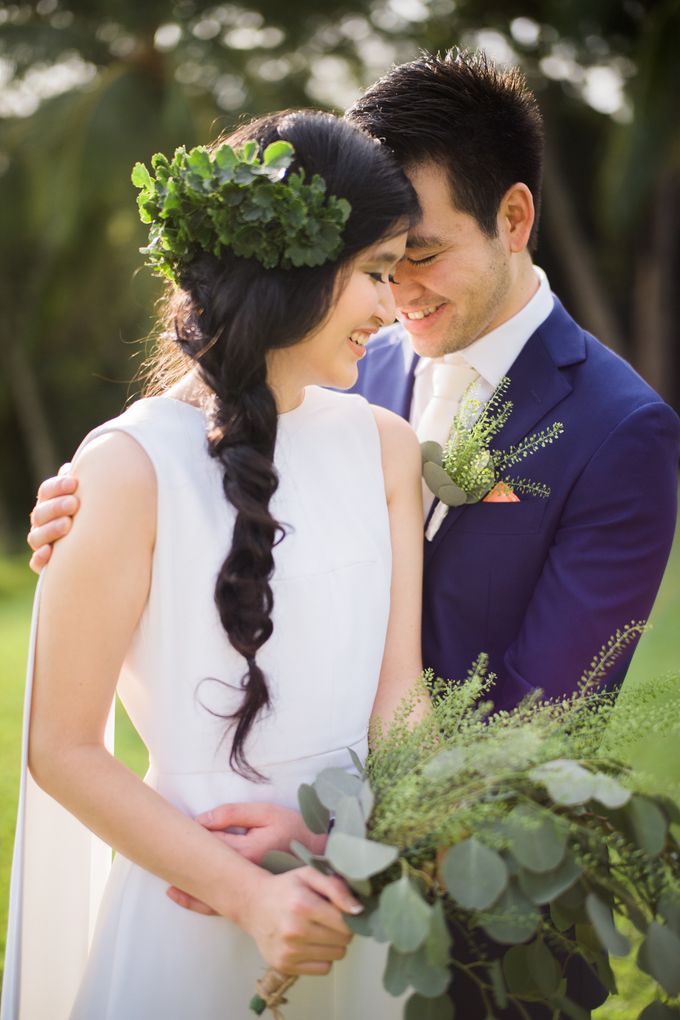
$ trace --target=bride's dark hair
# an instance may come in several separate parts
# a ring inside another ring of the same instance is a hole
[[[332,115],[303,111],[275,114],[250,122],[226,139],[235,148],[249,138],[258,141],[261,154],[269,143],[282,139],[291,143],[296,153],[291,171],[303,166],[307,180],[319,173],[326,182],[327,194],[348,199],[352,211],[343,230],[341,252],[335,261],[317,268],[265,269],[259,262],[226,253],[218,259],[208,253],[194,260],[181,276],[181,288],[169,304],[165,319],[182,350],[198,367],[201,378],[215,395],[213,423],[209,436],[209,451],[222,464],[224,494],[236,511],[232,545],[219,572],[215,589],[215,600],[223,626],[233,647],[243,656],[247,667],[241,682],[245,695],[238,710],[227,718],[235,725],[230,756],[232,768],[251,779],[264,778],[245,759],[245,741],[257,714],[271,703],[266,679],[257,662],[257,652],[272,634],[273,593],[269,582],[274,568],[273,547],[285,533],[268,508],[278,483],[273,459],[277,428],[277,407],[267,382],[265,355],[271,350],[291,346],[319,326],[328,316],[344,269],[361,250],[406,228],[419,213],[415,193],[392,157],[371,138]]]

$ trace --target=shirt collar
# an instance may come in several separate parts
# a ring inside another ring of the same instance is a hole
[[[538,266],[533,267],[540,286],[524,307],[512,317],[459,352],[442,356],[445,363],[467,363],[494,388],[499,384],[519,355],[525,344],[542,323],[547,319],[553,309],[554,301],[546,274]],[[421,358],[416,366],[415,374],[419,375],[438,359]]]

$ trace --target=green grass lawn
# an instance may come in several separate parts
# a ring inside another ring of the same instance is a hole
[[[8,888],[18,788],[24,673],[34,580],[27,566],[27,557],[12,560],[0,559],[0,960],[4,957]],[[636,653],[626,684],[637,684],[664,673],[680,669],[680,533],[679,529],[668,569],[652,615],[652,630],[644,636]],[[612,998],[593,1015],[597,1020],[635,1020],[648,997],[649,985],[627,960],[613,960],[619,986],[619,995]],[[116,725],[116,754],[142,776],[148,766],[146,753],[119,704]]]

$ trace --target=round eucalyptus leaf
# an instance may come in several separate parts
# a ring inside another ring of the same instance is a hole
[[[266,853],[262,859],[261,866],[273,874],[281,874],[302,867],[304,863],[297,857],[283,851],[274,850]]]
[[[448,484],[453,484],[448,474],[441,465],[428,460],[423,465],[423,477],[427,485],[434,494],[438,493],[439,488]]]
[[[630,950],[630,944],[627,938],[615,927],[610,907],[599,896],[591,892],[586,897],[585,905],[587,914],[598,938],[604,949],[613,956],[626,956]]]
[[[421,443],[421,453],[423,462],[430,462],[435,464],[440,467],[442,463],[443,450],[441,445],[434,441],[428,441]]]
[[[550,762],[545,763],[531,770],[529,776],[533,781],[542,783],[546,788],[551,799],[556,803],[568,806],[572,806],[584,803],[591,799],[596,787],[596,777],[577,763],[567,759],[557,759]]]
[[[416,993],[409,998],[406,1004],[404,1014],[404,1020],[453,1020],[454,1014],[453,1003],[447,994],[434,999],[425,997]]]
[[[539,990],[531,970],[529,952],[529,947],[525,945],[515,945],[506,951],[502,960],[502,968],[507,987],[512,994],[522,996],[534,996],[538,994]]]
[[[490,911],[483,915],[481,924],[485,932],[493,939],[502,944],[515,944],[528,941],[535,933],[540,920],[540,915],[534,905],[513,881]]]
[[[465,492],[456,485],[453,481],[449,480],[447,484],[443,484],[439,486],[436,492],[437,498],[446,505],[452,507],[456,507],[461,506],[469,501]]]
[[[549,998],[557,993],[562,977],[560,965],[546,945],[542,940],[538,940],[527,946],[529,968],[537,986],[544,997]]]
[[[671,928],[651,921],[647,934],[640,947],[637,958],[638,966],[656,980],[668,995],[673,996],[680,995],[680,938]]]
[[[567,853],[557,868],[541,873],[522,869],[519,874],[520,886],[528,897],[537,905],[546,905],[572,886],[582,873],[582,869],[571,854]]]
[[[461,748],[454,748],[442,750],[426,763],[422,770],[422,774],[425,778],[436,780],[445,779],[455,775],[460,772],[467,762],[467,756],[465,751]]]
[[[298,801],[304,822],[311,831],[317,834],[322,834],[328,831],[330,816],[328,809],[322,804],[314,788],[307,784],[301,784],[298,790]]]
[[[352,879],[367,879],[383,871],[397,859],[398,848],[343,833],[332,832],[326,844],[326,857],[334,869],[345,878]]]
[[[344,796],[339,799],[335,811],[335,822],[333,831],[363,838],[366,834],[366,827],[361,806],[357,797]]]
[[[636,845],[652,856],[658,855],[665,845],[668,826],[667,819],[659,807],[651,800],[636,793],[632,798],[626,808],[626,819],[630,827],[631,835]]]
[[[592,799],[608,808],[615,809],[622,807],[629,802],[633,793],[615,779],[607,774],[596,774],[595,788]]]
[[[450,979],[449,968],[432,965],[427,959],[424,947],[410,953],[399,953],[392,944],[389,949],[387,962],[383,978],[383,985],[388,992],[396,997],[411,987],[418,993],[426,998],[435,998],[443,994],[447,989]]]
[[[423,944],[429,932],[431,907],[423,898],[413,881],[404,874],[399,879],[385,886],[380,895],[380,917],[385,932],[396,950],[402,953],[412,952]]]
[[[533,872],[549,872],[557,868],[565,856],[567,841],[567,828],[548,812],[526,805],[520,805],[510,813],[507,823],[511,836],[510,852],[521,866]]]
[[[649,1004],[639,1015],[638,1020],[680,1020],[680,1006],[670,1006],[657,1000]]]
[[[361,781],[356,775],[339,768],[329,768],[320,773],[313,785],[317,795],[322,804],[331,811],[335,810],[340,799],[344,796],[357,796],[361,786]]]
[[[508,881],[508,871],[505,862],[497,852],[472,837],[461,842],[447,851],[441,867],[442,877],[447,890],[458,904],[466,909],[485,909],[495,902],[506,888]]]

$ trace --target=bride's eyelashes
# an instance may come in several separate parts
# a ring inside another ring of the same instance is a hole
[[[385,277],[382,273],[378,272],[374,272],[368,271],[367,275],[376,281],[384,284],[391,283],[395,283],[394,274],[389,274]]]

